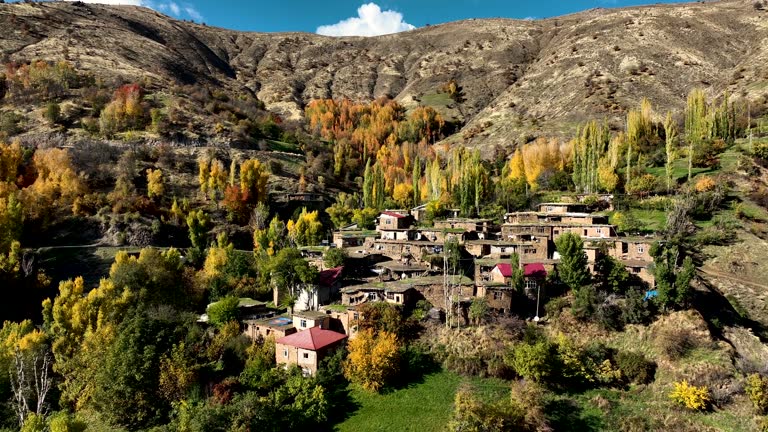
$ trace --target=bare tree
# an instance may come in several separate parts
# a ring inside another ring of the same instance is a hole
[[[19,421],[19,426],[23,427],[30,414],[45,416],[48,410],[46,399],[52,384],[52,380],[49,374],[51,367],[51,354],[45,346],[44,348],[27,353],[17,348],[14,353],[14,361],[9,370],[11,388],[13,395],[12,402]]]

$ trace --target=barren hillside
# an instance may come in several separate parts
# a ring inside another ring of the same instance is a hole
[[[100,76],[116,75],[128,79],[148,78],[154,86],[197,83],[253,93],[271,110],[287,118],[300,118],[304,104],[315,98],[346,98],[368,100],[387,95],[410,107],[424,103],[465,124],[462,131],[448,140],[488,148],[496,144],[507,145],[542,134],[565,134],[586,118],[603,116],[618,125],[626,109],[637,104],[643,96],[650,98],[659,111],[683,106],[685,95],[694,85],[706,88],[713,96],[727,90],[739,97],[749,96],[759,106],[768,100],[768,8],[757,8],[750,0],[719,1],[622,9],[596,9],[573,15],[538,21],[525,21],[501,19],[461,21],[388,36],[368,38],[333,38],[301,33],[272,34],[239,32],[179,21],[145,8],[62,2],[0,5],[0,52],[2,60],[69,59],[80,70],[91,71]],[[457,103],[436,93],[440,86],[454,78],[463,89],[463,100]]]

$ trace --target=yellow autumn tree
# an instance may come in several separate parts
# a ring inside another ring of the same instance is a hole
[[[240,186],[243,196],[247,196],[249,202],[254,203],[265,202],[267,199],[267,185],[269,178],[269,174],[265,166],[258,159],[250,159],[243,162],[240,166]]]
[[[226,265],[228,255],[233,251],[234,247],[227,239],[226,235],[223,233],[217,237],[217,242],[216,246],[209,248],[207,252],[202,272],[203,277],[208,280],[215,278],[221,274],[221,269]]]
[[[519,145],[510,161],[510,179],[525,179],[525,167],[523,159],[523,154]]]
[[[398,373],[400,344],[395,334],[383,331],[376,333],[371,329],[366,329],[359,332],[356,338],[349,341],[349,353],[343,368],[345,376],[352,382],[359,385],[367,390],[377,392],[393,378]]]
[[[201,157],[198,161],[198,178],[200,189],[203,194],[206,194],[208,190],[208,184],[209,180],[210,168],[211,161],[207,158]]]
[[[159,198],[163,196],[164,192],[164,187],[163,174],[160,169],[152,170],[154,169],[147,169],[147,176],[148,188],[147,192],[149,198]]]
[[[570,146],[562,146],[557,139],[552,139],[540,138],[533,142],[519,147],[509,162],[509,178],[514,180],[519,179],[525,179],[529,186],[533,189],[538,189],[540,176],[546,172],[555,173],[553,172],[563,171],[570,161]]]
[[[16,140],[10,144],[0,143],[0,181],[12,183],[16,181],[18,174],[18,168],[22,161],[23,157],[23,153],[19,141]]]
[[[228,174],[222,162],[217,159],[215,159],[210,162],[210,169],[208,177],[208,192],[210,197],[214,199],[221,193],[222,193],[227,184]]]
[[[394,186],[393,198],[399,205],[405,208],[411,205],[413,201],[413,188],[412,184],[406,183],[400,183]]]
[[[37,177],[32,185],[23,190],[22,199],[25,209],[31,219],[41,219],[49,215],[53,206],[62,207],[71,205],[76,197],[84,193],[85,186],[81,177],[75,170],[67,151],[63,149],[50,148],[36,151],[33,158],[33,162],[37,173]]]
[[[301,213],[295,221],[291,220],[287,225],[288,236],[297,246],[309,246],[319,244],[322,234],[322,224],[319,220],[318,211],[308,212],[304,207]]]

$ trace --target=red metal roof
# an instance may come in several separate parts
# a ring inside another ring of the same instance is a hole
[[[321,271],[318,278],[319,285],[329,287],[333,285],[341,276],[343,270],[343,266],[338,267]]]
[[[496,269],[497,267],[501,273],[503,277],[512,277],[512,267],[510,263],[500,263],[496,265]]]
[[[385,211],[380,214],[396,218],[404,218],[405,216],[401,214],[394,212],[389,211]]]
[[[532,263],[524,265],[524,275],[527,277],[546,277],[547,273],[542,263]]]
[[[318,327],[313,328],[289,335],[276,340],[278,344],[288,345],[304,349],[316,351],[345,339],[347,336],[343,334],[328,330],[325,330]]]
[[[524,265],[524,276],[529,277],[545,277],[547,273],[542,263],[532,263]],[[512,267],[510,263],[500,263],[496,265],[503,277],[512,277],[513,272]]]

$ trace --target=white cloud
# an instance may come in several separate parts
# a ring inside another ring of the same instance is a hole
[[[171,1],[168,5],[173,15],[177,16],[181,13],[180,8],[176,3],[172,2]]]
[[[192,7],[188,6],[184,8],[184,10],[192,19],[200,22],[204,21],[204,17],[195,9]]]
[[[316,32],[321,35],[332,36],[374,36],[395,33],[414,29],[416,27],[404,21],[401,13],[392,10],[382,11],[380,7],[374,3],[370,3],[360,6],[357,11],[358,16],[349,18],[332,25],[326,25],[318,27]]]
[[[188,4],[179,5],[178,3],[172,1],[168,2],[164,1],[146,0],[79,0],[88,3],[92,3],[112,5],[128,5],[141,6],[157,10],[164,13],[169,13],[175,17],[188,18],[202,22],[204,18],[194,7]],[[65,0],[68,1],[78,1],[76,0]]]

